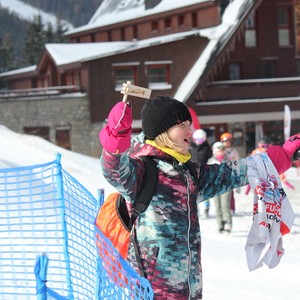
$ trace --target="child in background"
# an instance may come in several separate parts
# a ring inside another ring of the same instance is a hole
[[[226,232],[230,233],[232,228],[232,217],[230,209],[230,201],[231,197],[230,192],[225,192],[227,193],[220,194],[211,199],[212,200],[214,201],[216,216],[217,223],[219,232],[221,233]],[[219,164],[224,160],[225,154],[225,148],[222,142],[215,142],[212,147],[213,151],[213,157],[208,160],[208,164]]]
[[[228,160],[233,161],[237,160],[241,157],[240,156],[237,150],[233,145],[233,137],[231,133],[226,132],[221,135],[220,140],[222,142],[225,147],[225,155],[224,160]],[[234,191],[233,189],[230,193],[230,209],[232,213],[235,213],[235,202]],[[240,193],[240,189],[236,189],[236,193]]]

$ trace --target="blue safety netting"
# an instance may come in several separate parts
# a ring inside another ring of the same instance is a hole
[[[121,256],[112,244],[110,240],[105,237],[102,232],[95,228],[96,244],[99,252],[97,270],[99,282],[97,292],[97,299],[132,300],[142,299],[145,300],[152,300],[154,295],[150,284],[148,280],[139,276]]]
[[[0,299],[39,299],[83,300],[96,299],[153,299],[153,293],[149,283],[146,279],[139,277],[118,254],[109,241],[99,232],[95,231],[94,223],[99,207],[99,201],[73,177],[61,167],[60,154],[55,161],[44,164],[23,167],[0,169]],[[98,255],[97,251],[104,251],[109,254],[106,261]],[[124,284],[120,284],[111,278],[122,278]]]

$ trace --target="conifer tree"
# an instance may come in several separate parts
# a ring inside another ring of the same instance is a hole
[[[56,29],[56,33],[55,42],[57,42],[61,43],[65,42],[65,40],[64,35],[67,30],[68,29],[64,29],[60,18],[57,18]]]
[[[15,53],[13,49],[11,38],[9,34],[6,34],[2,40],[0,40],[0,73],[8,71],[15,68],[16,64],[15,59]]]
[[[47,23],[47,28],[45,29],[40,15],[35,17],[33,22],[29,26],[26,37],[25,42],[25,51],[26,59],[28,64],[33,65],[38,63],[40,57],[44,51],[45,43],[51,43],[55,42],[57,43],[61,43],[65,41],[64,34],[67,29],[64,29],[61,20],[57,18],[56,30],[54,31],[51,23]]]
[[[45,33],[42,22],[42,19],[40,15],[37,15],[34,19],[34,20],[29,26],[25,41],[25,52],[27,60],[28,63],[32,65],[37,64],[40,57],[44,49],[44,45],[46,40]]]
[[[54,41],[55,35],[55,34],[53,30],[52,24],[49,22],[47,25],[47,29],[45,33],[45,41],[46,43],[50,43]]]

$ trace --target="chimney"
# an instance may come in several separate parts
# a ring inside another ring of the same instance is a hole
[[[158,5],[162,0],[145,0],[145,10],[151,9]],[[170,0],[173,1],[175,0]]]

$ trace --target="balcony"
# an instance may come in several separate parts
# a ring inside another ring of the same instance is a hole
[[[202,93],[202,99],[197,100],[197,103],[206,102],[214,102],[236,100],[254,100],[261,99],[259,100],[274,98],[281,98],[300,97],[300,77],[285,77],[283,78],[257,79],[234,80],[218,81],[211,82]]]
[[[35,100],[48,99],[54,96],[70,94],[78,93],[82,94],[83,92],[80,86],[78,85],[69,85],[65,86],[58,86],[38,88],[18,89],[4,90],[0,90],[0,102],[8,101],[13,100]]]

